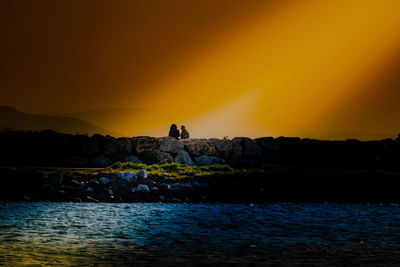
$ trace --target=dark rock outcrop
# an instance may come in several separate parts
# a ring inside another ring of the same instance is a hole
[[[106,167],[112,164],[114,162],[107,157],[103,155],[100,156],[100,157],[93,159],[90,163],[91,166],[102,168]]]
[[[247,159],[250,158],[259,158],[262,156],[263,152],[262,150],[257,144],[254,140],[246,137],[238,137],[240,138],[235,138],[232,140],[234,144],[235,149],[233,150],[238,154],[235,154],[234,158],[243,157]]]
[[[216,155],[216,150],[214,144],[207,139],[184,139],[180,141],[184,144],[185,151],[186,150],[191,155],[195,157],[196,156],[205,155],[212,156]]]
[[[224,160],[220,158],[213,156],[202,155],[197,157],[196,156],[196,161],[197,165],[208,165],[219,164],[223,164],[224,162]]]
[[[195,165],[195,164],[187,151],[183,150],[180,150],[175,158],[175,162],[179,164],[185,164],[191,166]]]
[[[231,157],[231,155],[233,147],[233,142],[230,140],[213,139],[209,139],[209,141],[215,148],[215,155],[220,158],[226,159]]]
[[[78,137],[77,139],[79,148],[78,149],[79,154],[86,156],[93,156],[98,155],[101,151],[97,141],[97,139],[98,138],[81,135],[82,136],[76,136]]]
[[[2,131],[0,135],[0,166],[28,166],[87,167],[106,166],[106,164],[97,164],[97,159],[103,155],[109,159],[112,163],[118,161],[129,161],[135,163],[143,162],[147,164],[179,162],[193,164],[193,160],[201,164],[206,158],[201,156],[216,157],[233,166],[242,167],[260,167],[264,164],[288,164],[314,167],[319,166],[338,168],[368,168],[388,170],[400,170],[400,144],[398,140],[388,139],[362,142],[357,140],[331,141],[281,137],[277,138],[267,137],[254,139],[239,137],[232,140],[208,139],[190,139],[178,140],[167,137],[160,138],[148,137],[116,138],[108,136],[96,135],[92,136],[60,134],[52,131],[34,132]],[[201,157],[199,161],[195,159]]]
[[[174,158],[173,157],[170,153],[157,151],[156,154],[157,152],[158,159],[158,163],[162,164],[167,163],[172,163],[174,162]]]
[[[103,153],[107,156],[111,158],[113,158],[117,160],[123,160],[123,158],[130,154],[132,150],[131,143],[127,138],[121,138],[117,139],[110,137],[107,136],[103,141]]]
[[[158,149],[160,152],[164,152],[169,153],[174,155],[178,154],[179,151],[184,149],[184,144],[180,141],[173,137],[165,137],[157,139],[160,141],[160,145]]]
[[[152,151],[157,150],[160,144],[159,140],[157,138],[151,137],[132,137],[131,140],[132,152],[136,154],[147,151]]]
[[[147,171],[110,173],[108,172],[77,175],[78,174],[54,174],[46,178],[46,173],[33,169],[2,168],[0,172],[0,200],[15,201],[54,201],[95,202],[99,201],[110,202],[217,202],[243,203],[292,201],[301,202],[349,202],[368,203],[400,203],[400,177],[398,173],[373,171],[347,171],[326,169],[301,171],[297,169],[284,169],[268,170],[248,173],[244,171],[227,174],[219,173],[197,177],[191,177],[172,180],[153,175],[147,178]]]

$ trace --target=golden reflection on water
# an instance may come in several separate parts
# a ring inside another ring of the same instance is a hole
[[[0,264],[7,266],[92,266],[101,264],[103,260],[103,256],[92,249],[83,249],[78,246],[76,248],[70,247],[71,248],[57,247],[49,245],[40,244],[32,242],[33,243],[4,243],[0,244],[0,253],[1,257]]]

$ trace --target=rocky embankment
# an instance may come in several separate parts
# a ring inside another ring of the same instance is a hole
[[[0,169],[0,200],[7,201],[37,201],[110,202],[168,202],[179,203],[218,202],[241,203],[272,202],[341,202],[378,203],[400,203],[400,173],[372,171],[326,170],[269,167],[262,169],[246,169],[208,173],[198,176],[192,176],[186,171],[187,178],[174,179],[170,173],[161,173],[155,174],[146,170],[130,171],[90,170],[52,169],[10,169],[6,168]]]
[[[52,131],[30,132],[5,131],[0,133],[0,166],[33,166],[88,167],[105,167],[117,161],[150,164],[174,162],[189,165],[209,165],[219,163],[225,163],[235,167],[259,167],[265,164],[292,164],[304,166],[320,166],[338,168],[400,169],[400,138],[363,142],[355,140],[339,141],[323,141],[319,140],[281,137],[277,138],[268,137],[253,139],[242,137],[235,138],[231,140],[211,139],[195,139],[179,140],[169,137],[156,138],[150,137],[115,138],[108,136],[96,135],[92,136],[61,134]]]
[[[243,202],[298,201],[381,202],[400,202],[400,138],[363,142],[355,140],[339,141],[326,141],[285,137],[275,138],[269,137],[254,139],[241,137],[230,140],[212,139],[195,139],[179,140],[169,137],[156,138],[150,137],[115,138],[108,136],[96,135],[92,136],[59,134],[52,131],[29,132],[5,131],[0,133],[0,191],[0,200],[57,201],[159,202]],[[174,169],[180,173],[171,174]]]

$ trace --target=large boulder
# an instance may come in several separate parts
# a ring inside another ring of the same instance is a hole
[[[116,154],[118,147],[117,141],[115,138],[109,137],[108,136],[104,139],[103,148],[103,153],[108,156],[111,157]]]
[[[188,152],[184,150],[180,150],[175,158],[175,162],[179,164],[185,164],[190,166],[194,166],[195,164],[191,158]]]
[[[263,153],[262,150],[257,144],[254,140],[246,137],[239,137],[233,139],[234,146],[235,150],[233,152],[234,155],[233,158],[238,158],[239,153],[235,153],[240,151],[235,149],[239,149],[240,146],[241,148],[241,152],[239,157],[248,158],[261,158]]]
[[[91,166],[102,168],[106,167],[112,164],[114,162],[107,157],[103,155],[100,156],[92,160],[90,163]]]
[[[197,157],[196,156],[196,160],[197,164],[202,166],[205,165],[221,164],[224,163],[224,160],[220,158],[213,156],[202,155]]]
[[[164,138],[159,138],[160,145],[159,147],[159,151],[164,152],[175,154],[177,154],[180,150],[184,149],[184,144],[180,141],[173,137],[162,137]]]
[[[245,157],[250,157],[257,158],[261,157],[263,153],[262,150],[253,139],[248,138],[244,138],[242,142],[243,148],[243,153]]]
[[[121,160],[126,156],[130,154],[131,154],[132,149],[130,140],[126,138],[122,138],[116,139],[108,136],[104,139],[103,144],[103,151],[105,155],[113,159],[117,160]]]
[[[143,179],[147,178],[147,171],[145,170],[140,170],[135,173],[138,179]]]
[[[140,170],[136,172],[128,172],[130,171],[122,172],[118,172],[117,174],[117,178],[123,180],[130,182],[135,182],[139,179],[146,179],[147,177],[147,171],[145,170]]]
[[[166,152],[162,152],[158,151],[157,153],[158,155],[159,163],[161,164],[168,163],[172,163],[174,162],[174,158],[168,153]]]
[[[130,182],[136,182],[137,178],[136,172],[131,172],[128,171],[124,172],[118,172],[117,174],[117,178],[123,180]]]
[[[156,138],[152,137],[148,137],[144,136],[145,137],[137,137],[131,138],[131,142],[132,150],[133,153],[138,154],[147,151],[152,151],[157,150],[160,144],[160,140]]]
[[[233,142],[230,140],[212,139],[207,140],[214,145],[216,152],[216,156],[220,157],[221,158],[225,158],[225,159],[230,157],[232,152],[233,146]]]
[[[241,138],[234,138],[232,141],[232,145],[229,157],[233,159],[237,159],[242,157],[243,152],[242,141],[241,143]]]
[[[278,145],[273,137],[262,137],[264,138],[259,138],[255,139],[255,141],[260,148],[266,153],[277,153],[279,150],[279,145]]]
[[[136,192],[140,192],[149,193],[150,191],[148,186],[143,184],[139,184],[136,189]]]
[[[190,155],[195,156],[205,155],[214,156],[216,155],[216,150],[214,144],[207,139],[184,139],[180,141],[184,144],[184,146],[185,150],[189,152]]]
[[[117,139],[118,145],[118,153],[122,158],[130,154],[131,154],[132,150],[131,142],[130,141],[128,138],[119,138]]]
[[[109,157],[113,157],[117,152],[118,148],[118,143],[116,139],[109,136],[106,136],[103,141],[103,152],[105,155]]]
[[[142,164],[142,163],[138,157],[134,155],[131,154],[127,156],[124,159],[125,162],[135,163],[138,164]]]

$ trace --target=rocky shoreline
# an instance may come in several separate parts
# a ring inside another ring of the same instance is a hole
[[[93,136],[60,134],[52,131],[34,132],[2,131],[0,135],[0,200],[43,201],[174,202],[180,203],[187,202],[270,202],[285,201],[308,202],[361,202],[400,203],[400,138],[364,142],[356,140],[336,141],[326,141],[285,137],[275,138],[269,137],[254,139],[241,137],[230,140],[212,139],[193,139],[179,140],[169,137],[156,138],[148,137],[116,138],[98,135]]]
[[[231,140],[219,139],[199,139],[193,138],[182,140],[177,140],[171,137],[163,137],[159,138],[147,137],[114,138],[110,136],[95,135],[91,136],[81,135],[61,134],[50,130],[39,132],[5,131],[0,132],[0,166],[8,167],[13,166],[30,167],[69,167],[82,168],[105,167],[117,162],[124,162],[154,164],[172,163],[185,164],[190,166],[199,165],[226,164],[238,168],[260,167],[266,164],[290,164],[315,167],[346,168],[351,168],[385,170],[400,170],[400,138],[369,141],[348,140],[344,141],[329,141],[282,137],[276,138],[268,137],[253,139],[245,137],[236,137]]]
[[[328,170],[300,169],[296,167],[290,167],[281,168],[274,166],[262,169],[243,169],[230,172],[223,171],[224,166],[215,164],[216,169],[220,168],[222,171],[217,171],[209,174],[177,179],[171,178],[172,174],[168,173],[155,174],[151,171],[141,170],[137,171],[89,169],[85,170],[69,169],[62,170],[34,169],[11,169],[5,168],[0,170],[0,201],[51,201],[62,202],[67,201],[80,202],[148,202],[187,203],[208,203],[217,202],[240,203],[283,202],[334,202],[365,203],[400,203],[400,174],[394,172],[334,170]]]

